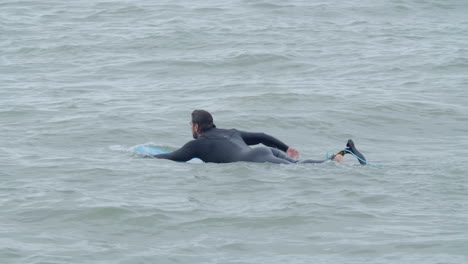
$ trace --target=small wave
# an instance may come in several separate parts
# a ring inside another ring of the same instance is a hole
[[[192,9],[192,11],[202,13],[215,13],[226,12],[226,10],[222,8],[212,7],[204,7],[200,8],[196,8]]]
[[[296,7],[295,5],[285,4],[277,4],[265,2],[261,2],[263,3],[255,3],[250,5],[250,6],[263,9],[274,9],[291,8]]]
[[[235,55],[226,59],[232,64],[243,66],[246,65],[251,65],[268,62],[272,62],[279,61],[277,62],[287,61],[291,59],[286,55],[269,53],[243,53],[241,54]]]
[[[98,219],[114,219],[125,216],[131,215],[134,213],[133,210],[128,209],[123,207],[107,206],[103,207],[102,206],[100,207],[94,207],[84,208],[80,209],[80,218],[83,218],[87,220]]]
[[[103,10],[99,11],[98,11],[87,17],[88,20],[93,20],[102,17],[113,16],[117,15],[134,16],[140,16],[143,14],[148,12],[147,10],[143,8],[136,5],[133,5],[121,7],[117,7],[113,5],[109,4],[105,4],[101,3],[95,8],[99,8]]]
[[[125,147],[121,145],[112,145],[108,147],[109,149],[109,150],[117,152],[133,152],[133,149],[137,146],[132,147],[128,148],[130,147]]]

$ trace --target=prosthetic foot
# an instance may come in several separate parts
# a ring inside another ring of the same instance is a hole
[[[361,165],[365,165],[367,163],[365,158],[363,154],[358,151],[355,146],[353,141],[350,139],[349,139],[346,146],[347,146],[346,150],[348,150],[354,154],[358,157],[359,157],[358,161],[359,161]],[[347,152],[341,151],[345,153]]]

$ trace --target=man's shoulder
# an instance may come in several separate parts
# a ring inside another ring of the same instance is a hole
[[[191,147],[195,146],[200,143],[200,139],[202,138],[197,138],[199,139],[193,139],[189,141],[184,144],[184,147]]]
[[[204,134],[210,135],[208,134],[215,134],[232,133],[238,132],[240,131],[234,128],[227,129],[223,128],[215,128],[211,129]]]
[[[221,129],[217,129],[220,131],[227,132],[237,132],[240,131],[234,128],[226,129],[219,128]]]
[[[219,129],[222,130],[218,133],[220,134],[229,135],[239,134],[243,133],[239,130],[234,128],[229,128],[231,129]]]
[[[211,130],[210,130],[202,135],[198,140],[209,139],[223,139],[230,138],[234,135],[236,134],[240,134],[240,132],[236,129],[229,129],[215,128]]]

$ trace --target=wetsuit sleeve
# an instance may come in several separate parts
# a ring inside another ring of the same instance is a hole
[[[196,144],[195,140],[191,140],[193,141],[190,141],[180,148],[172,152],[168,153],[153,155],[153,157],[161,159],[167,159],[175,161],[187,161],[191,159],[196,157]]]
[[[267,146],[279,149],[285,152],[290,147],[278,139],[275,138],[267,134],[263,133],[251,132],[239,131],[241,134],[241,136],[244,141],[247,145],[253,145],[260,144],[260,143]]]

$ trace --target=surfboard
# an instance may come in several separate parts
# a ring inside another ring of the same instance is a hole
[[[170,153],[171,151],[155,147],[151,146],[141,145],[134,147],[134,153],[139,157],[144,157],[148,155],[153,155],[166,153]],[[188,163],[203,163],[203,161],[197,158],[194,158],[190,160],[186,162]]]

